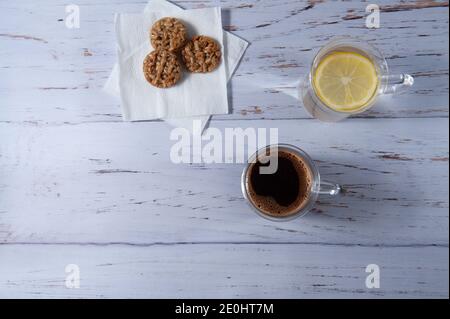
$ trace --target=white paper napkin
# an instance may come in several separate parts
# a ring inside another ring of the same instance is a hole
[[[184,11],[177,6],[165,0],[152,0],[147,5],[145,9],[146,14],[136,21],[129,21],[137,16],[119,15],[117,19],[118,26],[122,33],[130,28],[123,25],[125,23],[133,26],[140,31],[133,34],[128,33],[125,42],[122,35],[119,42],[121,61],[125,61],[121,66],[126,68],[130,67],[134,72],[134,76],[142,76],[142,60],[137,62],[130,62],[130,57],[136,54],[142,54],[143,50],[152,49],[148,40],[148,30],[153,22],[147,22],[163,16],[175,16],[184,20],[181,12],[186,13],[190,11],[195,14],[196,20],[199,20],[199,14],[208,15],[210,21],[216,19],[215,25],[221,28],[220,13],[220,8],[189,10]],[[187,111],[184,107],[183,100],[177,104],[170,104],[164,103],[162,107],[155,108],[154,112],[141,111],[147,107],[141,100],[139,104],[127,104],[127,109],[123,108],[124,120],[148,120],[158,118],[163,118],[172,125],[186,128],[192,131],[192,126],[193,120],[197,120],[201,121],[203,129],[209,118],[209,114],[219,114],[228,111],[226,96],[226,86],[223,90],[225,94],[219,95],[222,103],[211,108],[211,100],[209,100],[199,108],[189,102],[191,109]],[[223,32],[223,43],[224,59],[222,68],[225,71],[225,81],[230,79],[245,51],[248,46],[247,42],[228,32]],[[104,87],[105,91],[109,94],[120,97],[122,88],[118,83],[122,83],[118,65],[115,65],[111,74]],[[127,94],[134,94],[134,88],[127,87]],[[208,86],[209,92],[215,89],[209,83],[201,87]],[[223,73],[215,75],[223,83]],[[202,114],[206,108],[207,114],[198,116],[190,116],[193,114]],[[213,36],[211,30],[202,34]],[[134,105],[139,109],[129,111]],[[142,40],[145,34],[144,43],[139,44]],[[184,97],[184,103],[187,97],[190,101],[189,95]],[[126,73],[130,74],[129,70],[125,69]],[[215,11],[211,14],[207,10]],[[221,29],[214,32],[220,33]],[[223,70],[215,70],[220,72],[223,72]],[[165,108],[173,109],[168,111]],[[159,98],[163,98],[159,93]],[[167,120],[167,116],[172,117]],[[142,21],[142,18],[147,21]],[[141,24],[145,26],[138,26]]]

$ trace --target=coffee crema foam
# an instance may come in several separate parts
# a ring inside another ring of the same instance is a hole
[[[258,161],[250,165],[246,176],[248,197],[251,203],[256,207],[264,214],[274,217],[288,217],[295,214],[306,206],[310,197],[312,181],[312,171],[308,164],[299,156],[289,151],[278,149],[278,169],[276,173],[271,175],[262,175],[258,172],[261,166],[269,166]]]

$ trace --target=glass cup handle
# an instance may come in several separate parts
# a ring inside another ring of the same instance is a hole
[[[405,91],[414,85],[414,77],[408,74],[400,74],[398,75],[391,75],[383,77],[383,79],[387,82],[387,86],[386,87],[383,91],[382,93],[387,94],[392,94],[397,93],[403,91]]]
[[[320,188],[318,192],[319,195],[326,195],[335,196],[340,194],[342,189],[342,187],[338,184],[330,182],[325,181],[321,181],[320,186]]]

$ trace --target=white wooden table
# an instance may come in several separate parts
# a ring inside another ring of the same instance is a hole
[[[321,198],[313,213],[304,218],[284,224],[262,220],[249,209],[240,192],[241,165],[175,165],[169,161],[169,128],[164,122],[122,123],[119,104],[100,91],[116,58],[113,29],[113,12],[141,12],[146,0],[72,1],[81,8],[81,29],[65,28],[65,1],[0,0],[0,297],[50,298],[55,297],[252,297],[291,298],[314,297],[396,298],[449,297],[449,161],[448,1],[376,1],[382,8],[380,30],[367,30],[365,23],[367,1],[238,0],[177,2],[188,9],[220,3],[223,8],[225,27],[252,43],[231,84],[233,114],[213,118],[212,127],[279,127],[281,141],[301,146],[317,160],[324,177],[342,183],[347,191],[338,199]],[[413,73],[417,83],[410,93],[392,97],[365,114],[338,124],[325,124],[308,118],[300,103],[289,95],[295,82],[304,75],[314,54],[331,36],[344,34],[362,36],[385,52],[393,71]],[[365,267],[370,264],[380,265],[381,288],[367,289]],[[65,266],[78,264],[81,280],[79,289],[67,289]]]

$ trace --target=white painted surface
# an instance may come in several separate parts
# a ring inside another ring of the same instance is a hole
[[[272,223],[258,218],[248,207],[241,195],[240,180],[243,165],[172,164],[169,158],[170,144],[169,137],[170,129],[163,123],[95,123],[75,125],[53,125],[45,126],[0,124],[0,136],[9,136],[2,144],[2,202],[0,211],[3,211],[0,238],[3,242],[123,242],[142,243],[190,241],[224,242],[251,241],[279,241],[382,244],[448,244],[447,220],[448,170],[447,119],[409,119],[406,126],[402,120],[384,119],[373,121],[358,119],[338,124],[325,124],[310,120],[260,121],[241,122],[237,125],[261,127],[279,127],[280,141],[302,146],[318,163],[324,179],[336,180],[346,188],[346,194],[337,199],[321,198],[316,213],[304,219],[284,224]],[[215,127],[222,128],[230,122],[214,122]]]
[[[314,212],[302,219],[287,223],[271,223],[257,217],[244,203],[239,187],[242,165],[174,165],[169,162],[169,128],[163,123],[122,123],[117,103],[99,91],[115,59],[112,29],[113,11],[139,12],[145,3],[91,1],[81,2],[81,29],[69,30],[64,27],[64,1],[46,0],[38,4],[34,1],[0,2],[0,187],[0,297],[277,297],[290,298],[313,297],[403,297],[407,298],[448,297],[448,209],[449,205],[448,126],[448,2],[423,1],[419,2],[379,1],[383,8],[381,29],[369,31],[364,28],[364,11],[367,1],[221,1],[227,27],[253,43],[231,84],[233,115],[213,120],[213,127],[279,127],[281,141],[302,147],[318,161],[323,177],[342,183],[347,192],[338,199],[321,198]],[[350,34],[363,36],[381,48],[387,55],[394,71],[413,73],[418,83],[412,92],[388,99],[360,118],[337,124],[325,124],[308,118],[297,101],[291,95],[295,83],[305,72],[315,51],[333,35]],[[72,262],[81,266],[82,285],[79,290],[68,290],[64,285],[64,267]],[[364,268],[371,263],[379,264],[382,272],[381,290],[366,290]],[[180,1],[181,5],[191,8],[216,2]]]
[[[448,249],[435,247],[365,247],[324,245],[278,244],[257,245],[251,244],[198,244],[192,245],[156,245],[146,246],[118,245],[106,246],[38,245],[34,246],[8,245],[1,248],[2,259],[7,261],[0,263],[1,297],[54,298],[104,297],[113,298],[127,297],[132,298],[207,298],[213,296],[219,298],[323,298],[371,298],[394,297],[429,298],[441,297],[448,292]],[[381,268],[380,289],[367,289],[365,267],[376,261]],[[80,289],[68,289],[65,284],[66,274],[64,270],[68,263],[78,264],[80,273]]]

